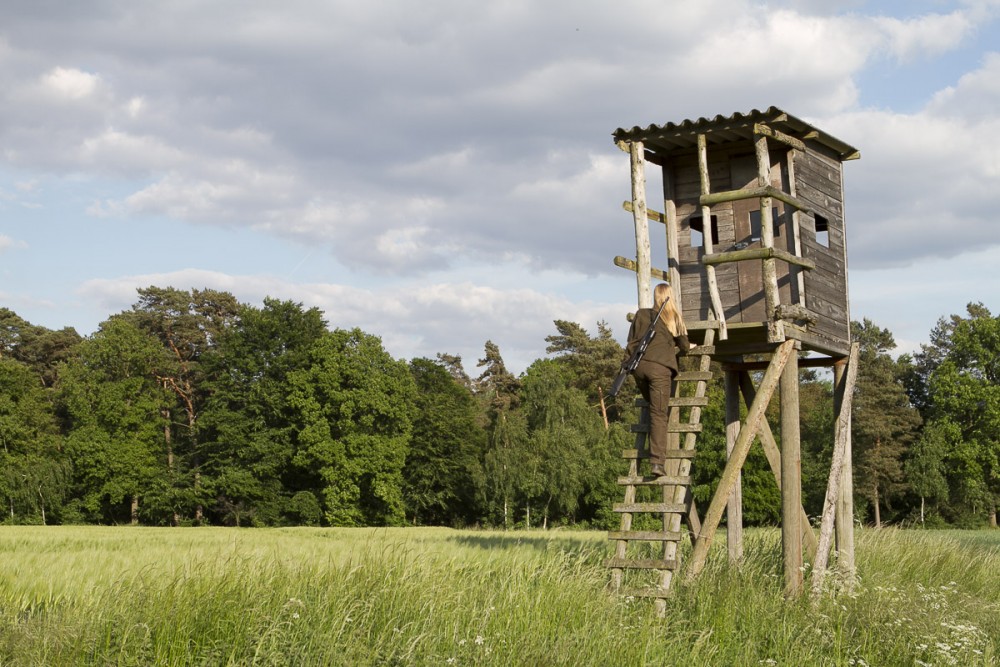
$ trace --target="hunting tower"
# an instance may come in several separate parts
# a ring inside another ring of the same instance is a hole
[[[652,479],[639,475],[637,464],[645,455],[646,424],[636,425],[636,448],[624,453],[630,461],[630,476],[621,478],[626,502],[614,507],[622,516],[622,530],[609,535],[618,543],[615,557],[609,561],[617,586],[625,569],[651,569],[662,573],[659,586],[644,592],[662,600],[673,571],[680,567],[677,549],[681,518],[687,519],[694,547],[687,570],[690,577],[700,571],[722,512],[726,510],[731,559],[742,553],[739,472],[754,439],[761,441],[782,491],[783,543],[787,591],[794,596],[802,589],[803,544],[823,576],[836,508],[839,564],[853,569],[853,548],[849,428],[850,398],[856,364],[850,336],[842,163],[860,157],[855,148],[774,106],[766,110],[614,131],[615,144],[630,155],[632,195],[623,207],[632,213],[636,235],[636,259],[617,257],[614,263],[636,273],[639,308],[652,306],[651,280],[671,283],[701,363],[698,370],[679,374],[671,415],[676,441],[675,463],[664,478]],[[836,389],[837,440],[828,489],[829,513],[817,540],[802,509],[799,452],[798,370],[801,366],[833,366]],[[726,382],[728,463],[704,518],[699,517],[688,489],[690,466],[711,368],[722,368]],[[782,443],[780,451],[763,414],[769,400],[780,385]],[[637,540],[664,542],[663,559],[630,559],[628,545]],[[663,229],[667,266],[651,267],[650,223]],[[631,531],[633,513],[663,514],[663,532]],[[647,165],[661,169],[663,189],[661,205],[651,205],[646,190]],[[663,487],[663,503],[636,503],[635,491],[644,486]],[[755,388],[750,371],[767,370]],[[746,419],[740,422],[740,395],[747,405]],[[694,390],[684,389],[686,380],[696,383]]]

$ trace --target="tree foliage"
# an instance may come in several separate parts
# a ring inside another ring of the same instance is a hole
[[[470,377],[457,354],[403,361],[392,358],[376,335],[356,329],[330,329],[320,310],[268,297],[259,307],[239,303],[230,293],[150,287],[139,290],[135,306],[106,320],[94,334],[82,339],[72,329],[48,330],[0,308],[0,488],[5,522],[280,525],[487,525],[507,528],[576,525],[612,528],[620,520],[611,507],[622,498],[616,480],[627,469],[620,450],[634,446],[630,426],[637,416],[628,387],[610,405],[602,394],[620,367],[622,348],[602,321],[593,335],[577,322],[554,320],[555,333],[546,338],[548,358],[537,360],[518,376],[507,368],[498,344],[486,340],[477,378]],[[915,520],[977,525],[996,517],[1000,489],[1000,322],[982,304],[969,304],[964,315],[942,318],[919,353],[893,360],[894,336],[867,319],[851,327],[862,349],[853,426],[856,503],[862,517],[873,522]],[[804,507],[811,516],[819,514],[828,475],[833,436],[833,391],[830,377],[803,369],[799,386]],[[722,374],[709,387],[693,470],[695,499],[705,505],[726,463]],[[744,520],[749,524],[777,523],[781,496],[761,446],[754,445],[743,469]],[[767,411],[775,439],[781,441],[776,398]]]

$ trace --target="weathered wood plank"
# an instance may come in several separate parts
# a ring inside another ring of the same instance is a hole
[[[758,135],[762,135],[801,151],[805,151],[806,147],[802,140],[770,127],[765,124],[754,123],[754,133]]]
[[[753,248],[707,255],[701,258],[701,262],[706,265],[713,265],[752,260],[768,259],[773,258],[811,270],[816,268],[816,263],[810,259],[797,257],[786,251],[776,248]]]
[[[802,509],[801,495],[802,491],[801,476],[800,417],[798,355],[793,353],[788,358],[780,377],[781,469],[782,547],[786,596],[794,598],[801,595],[803,587],[803,555],[800,516]]]
[[[677,424],[667,424],[667,433],[700,433],[703,427],[699,424],[686,424],[681,423]],[[649,426],[642,424],[633,424],[630,428],[631,432],[636,433],[649,433]]]
[[[610,558],[605,560],[605,566],[609,568],[638,569],[673,570],[677,568],[677,561],[672,559],[646,559]]]
[[[808,202],[794,197],[771,185],[762,187],[758,186],[736,190],[718,192],[702,195],[699,200],[701,204],[710,206],[722,203],[762,197],[770,197],[787,204],[792,207],[805,212],[811,212],[812,207]]]
[[[859,343],[853,343],[851,349],[835,428],[836,436],[829,477],[821,518],[819,543],[813,569],[812,593],[815,598],[821,593],[834,530],[835,507],[838,499],[851,422],[852,401],[857,374],[859,347]]]
[[[612,262],[617,266],[637,273],[639,269],[638,263],[622,256],[616,256]],[[661,269],[651,266],[649,270],[650,277],[669,283],[669,273]]]
[[[780,302],[778,290],[776,268],[773,258],[763,258],[762,263],[762,273],[766,319],[770,322],[768,337],[772,342],[784,339],[782,323],[778,321],[771,321],[776,307]],[[772,214],[772,200],[770,196],[762,196],[760,200],[761,244],[766,248],[774,248],[775,244]],[[754,142],[758,165],[758,186],[764,187],[770,184],[771,176],[771,162],[768,150],[766,137],[760,136]]]
[[[789,323],[786,327],[786,334],[789,339],[801,342],[804,348],[819,351],[830,355],[841,356],[848,354],[849,350],[849,340],[846,338],[836,338],[823,335],[817,332],[810,332]]]
[[[630,485],[645,486],[684,485],[689,485],[691,482],[691,476],[669,475],[665,475],[657,477],[636,475],[638,476],[621,476],[617,478],[618,485],[623,486]]]
[[[686,505],[678,503],[651,503],[635,502],[633,503],[617,503],[613,504],[613,511],[617,513],[625,512],[630,513],[677,513],[682,514],[687,511]]]
[[[702,407],[708,405],[709,399],[706,397],[675,397],[670,399],[669,405],[673,407],[691,407],[695,406]]]
[[[639,588],[635,589],[629,589],[624,593],[626,597],[643,598],[650,598],[659,601],[670,597],[669,589],[661,588]]]
[[[838,193],[830,193],[816,187],[815,182],[798,179],[796,183],[797,193],[797,198],[807,206],[811,213],[818,213],[824,217],[829,217],[832,213],[837,217],[843,217],[843,203],[840,199]]]
[[[695,450],[667,449],[665,456],[666,459],[691,459],[695,458]],[[639,449],[626,449],[622,451],[622,458],[627,459],[644,459],[649,458],[648,452],[637,450]]]
[[[609,533],[608,539],[613,540],[620,539],[633,541],[677,541],[681,539],[683,535],[679,532],[665,531],[613,531]]]
[[[648,220],[661,223],[665,223],[665,218],[664,214],[652,209],[647,206],[646,211]],[[634,214],[634,207],[631,201],[625,200],[622,205],[623,209]]]
[[[652,290],[650,282],[651,254],[646,207],[646,202],[644,162],[644,151],[642,142],[632,142],[629,147],[630,157],[633,211],[633,217],[635,229],[636,251],[636,259],[637,267],[635,271],[637,283],[638,303],[641,308],[651,307],[653,303]]]
[[[698,158],[701,188],[699,195],[703,196],[710,193],[711,189],[708,166],[707,151],[707,137],[703,134],[698,134],[697,140],[698,146]],[[714,267],[709,265],[706,269],[708,288],[714,311],[718,313],[724,312],[715,273]],[[711,210],[709,206],[701,205],[703,225],[703,244],[706,255],[713,253],[713,243],[711,227]],[[726,322],[723,318],[720,322],[720,327],[718,333],[720,340],[726,340],[727,336]]]

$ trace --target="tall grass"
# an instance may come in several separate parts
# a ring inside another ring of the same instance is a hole
[[[445,529],[290,529],[278,530],[0,527],[0,665],[664,665],[996,665],[1000,632],[1000,533],[862,531],[858,536],[859,584],[850,591],[832,587],[818,603],[784,600],[778,531],[749,531],[743,566],[729,567],[723,549],[715,551],[704,574],[691,585],[678,578],[664,617],[657,617],[650,602],[611,594],[602,561],[611,551],[603,533],[454,531]]]

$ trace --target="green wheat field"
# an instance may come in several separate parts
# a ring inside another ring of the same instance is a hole
[[[549,531],[507,533],[426,528],[372,529],[184,529],[73,527],[0,527],[0,665],[676,665],[1000,665],[1000,531],[861,530],[857,537],[858,583],[850,590],[834,584],[818,599],[784,600],[778,530],[751,530],[746,537],[746,559],[739,568],[728,564],[721,535],[704,574],[692,585],[677,579],[664,616],[658,617],[651,601],[614,595],[602,561],[612,550],[605,533]]]

